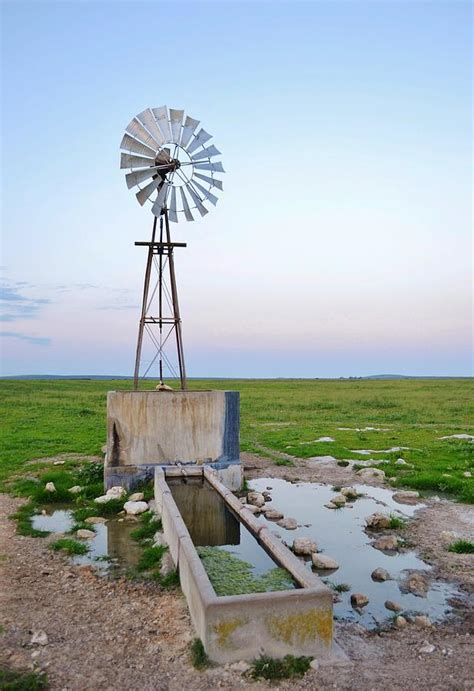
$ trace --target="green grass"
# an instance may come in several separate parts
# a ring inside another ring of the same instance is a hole
[[[463,539],[459,539],[454,542],[449,546],[448,551],[461,554],[474,554],[474,543],[468,540]]]
[[[46,537],[50,532],[33,528],[32,523],[32,518],[38,511],[37,505],[31,502],[20,506],[16,512],[9,517],[16,521],[16,530],[18,534],[31,537]]]
[[[162,557],[167,548],[163,546],[154,546],[143,549],[143,553],[137,566],[138,571],[149,571],[155,569],[159,566]]]
[[[406,528],[407,522],[407,520],[394,514],[390,514],[390,521],[389,528],[392,529],[402,529]]]
[[[42,691],[49,688],[46,672],[37,671],[21,671],[0,667],[0,689],[3,691]]]
[[[200,639],[197,638],[192,641],[190,651],[192,664],[196,669],[201,670],[211,667],[212,663],[206,653],[203,645]]]
[[[150,511],[141,514],[141,525],[130,533],[131,537],[138,542],[142,543],[146,543],[151,541],[157,531],[161,530],[162,525],[160,520],[158,520],[155,514]]]
[[[235,389],[241,391],[241,445],[243,451],[265,454],[278,464],[287,464],[286,460],[274,455],[280,452],[299,458],[330,454],[340,462],[345,460],[364,461],[371,457],[350,452],[359,449],[378,449],[373,458],[388,458],[391,463],[381,466],[388,476],[397,476],[396,485],[443,493],[467,502],[474,502],[474,483],[472,478],[465,478],[462,473],[474,470],[473,445],[468,440],[440,439],[440,437],[460,433],[473,433],[473,381],[468,379],[407,380],[195,380],[190,382],[193,389]],[[66,453],[100,455],[105,439],[106,391],[114,389],[131,389],[130,381],[68,380],[35,381],[21,380],[3,380],[0,395],[0,423],[3,431],[0,482],[5,482],[13,473],[26,472],[25,465],[29,460]],[[361,432],[337,429],[341,427],[363,428],[367,426],[387,428],[384,432]],[[388,453],[381,452],[394,446],[408,446],[408,451]],[[314,442],[321,436],[333,436],[335,443]],[[396,465],[397,457],[403,457],[411,466]],[[153,389],[154,382],[146,384]]]
[[[69,556],[78,555],[84,555],[89,551],[89,547],[84,543],[71,538],[61,538],[51,544],[51,548],[56,551],[62,551],[66,552]]]
[[[296,676],[302,676],[309,670],[312,657],[296,657],[288,655],[281,659],[276,659],[263,655],[258,659],[253,661],[251,671],[251,675],[253,679],[263,678],[267,680],[278,680],[290,678]]]

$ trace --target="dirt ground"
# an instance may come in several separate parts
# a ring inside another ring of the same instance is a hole
[[[467,596],[457,604],[455,617],[443,624],[424,630],[411,625],[404,629],[368,633],[356,624],[336,623],[336,639],[347,656],[347,660],[336,665],[321,663],[318,670],[311,670],[302,678],[271,685],[264,682],[255,682],[228,666],[197,672],[190,663],[189,646],[194,635],[184,599],[179,593],[162,590],[157,584],[108,579],[94,574],[90,567],[72,566],[65,557],[48,549],[48,539],[23,537],[16,534],[14,522],[8,519],[20,501],[0,494],[0,611],[1,633],[0,664],[12,668],[30,668],[34,665],[47,671],[52,689],[177,690],[186,689],[190,691],[215,688],[344,689],[474,689],[474,663],[472,594],[474,590],[473,555],[457,555],[446,552],[439,540],[440,530],[452,530],[465,537],[472,536],[473,508],[444,501],[430,501],[411,523],[406,531],[425,559],[434,565],[437,576],[456,581]],[[263,458],[243,454],[247,477],[274,477],[349,484],[356,481],[352,471],[330,463],[298,462],[295,467],[276,466]],[[39,645],[31,642],[33,632],[46,632],[47,644]],[[436,646],[432,653],[419,652],[426,643]]]

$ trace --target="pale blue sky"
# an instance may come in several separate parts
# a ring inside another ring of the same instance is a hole
[[[183,109],[213,134],[227,172],[220,201],[203,220],[172,227],[175,239],[189,243],[176,257],[187,363],[190,376],[345,376],[391,372],[428,375],[471,375],[471,8],[469,2],[337,2],[35,2],[3,2],[3,164],[2,168],[4,299],[3,373],[132,374],[145,256],[132,242],[149,237],[152,214],[138,205],[119,168],[119,145],[126,123],[143,108],[164,105]]]

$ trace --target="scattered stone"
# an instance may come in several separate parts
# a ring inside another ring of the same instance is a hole
[[[294,539],[292,548],[294,553],[297,555],[308,555],[308,556],[317,551],[316,543],[307,537],[298,537]]]
[[[364,469],[358,470],[356,474],[364,480],[385,480],[385,472],[377,468],[362,468]]]
[[[398,628],[403,628],[407,626],[408,624],[407,620],[402,616],[397,616],[395,619],[395,626]]]
[[[335,440],[335,439],[329,436],[324,436],[314,440],[314,443],[321,442],[334,442]]]
[[[395,536],[382,536],[372,543],[372,546],[376,549],[384,551],[394,551],[398,550],[399,545],[398,540]]]
[[[85,523],[90,524],[103,524],[107,522],[107,518],[96,516],[92,516],[94,517],[89,517],[85,519]]]
[[[78,529],[75,534],[77,538],[82,539],[91,539],[93,538],[97,535],[94,531],[86,529]]]
[[[445,439],[474,439],[474,435],[466,434],[454,434],[452,435],[440,437],[440,439],[444,440]]]
[[[102,495],[100,496],[95,498],[94,501],[95,503],[102,504],[107,503],[113,498],[109,495]]]
[[[111,497],[112,498],[116,499],[120,499],[127,495],[126,489],[121,486],[113,486],[106,491],[106,495]]]
[[[385,582],[383,581],[391,580],[391,577],[388,571],[380,567],[374,570],[371,575],[372,580],[380,582]]]
[[[338,507],[343,506],[345,505],[347,500],[345,496],[341,494],[340,494],[333,497],[331,498],[330,502]]]
[[[403,458],[399,458],[395,463],[397,465],[407,465],[407,463]]]
[[[413,620],[415,625],[419,627],[425,628],[430,627],[432,626],[431,622],[428,616],[424,615],[416,615]]]
[[[294,530],[296,529],[298,524],[297,523],[296,519],[288,517],[289,518],[283,518],[277,522],[278,526],[287,530]]]
[[[276,509],[266,509],[264,512],[265,518],[269,520],[278,520],[283,519],[284,515],[282,512]]]
[[[341,494],[347,498],[349,500],[353,500],[357,499],[359,495],[357,491],[354,488],[350,487],[344,487],[342,488],[341,489]]]
[[[371,530],[377,531],[386,529],[390,527],[390,517],[384,514],[378,513],[374,513],[366,519],[366,527]]]
[[[319,663],[317,659],[313,659],[310,663],[310,668],[315,671],[317,671],[319,668]]]
[[[395,502],[399,503],[404,504],[411,505],[418,503],[419,499],[419,492],[415,491],[399,491],[394,493],[392,497]]]
[[[312,556],[312,560],[313,564],[316,569],[325,570],[335,570],[339,568],[338,562],[332,558],[323,554],[313,553]]]
[[[56,490],[55,486],[53,482],[47,482],[45,486],[45,491],[53,493],[54,492],[56,492]]]
[[[427,643],[419,649],[419,652],[423,654],[430,654],[435,651],[435,646],[432,644]]]
[[[339,507],[331,502],[328,503],[324,505],[324,506],[329,509],[338,509]]]
[[[403,610],[404,608],[402,605],[396,602],[390,600],[386,600],[384,604],[385,608],[391,611],[395,612],[399,612]]]
[[[359,593],[353,593],[351,596],[351,605],[356,608],[365,606],[368,604],[369,600],[367,596],[363,594]]]
[[[31,638],[30,643],[33,644],[44,646],[48,644],[48,637],[45,631],[43,630],[37,630],[39,631],[34,631]]]
[[[264,495],[265,501],[271,501],[272,499],[271,495],[269,491],[265,490],[266,491],[262,491],[262,492],[263,497]]]
[[[54,460],[53,465],[57,466],[66,464],[64,460],[57,460],[59,461],[55,461]]]
[[[245,661],[243,660],[236,662],[232,663],[229,665],[229,669],[235,672],[243,674],[250,670],[251,667],[252,666]]]
[[[469,478],[472,477],[472,473],[470,471],[466,471],[464,472],[463,473],[463,477]]]
[[[448,545],[449,545],[459,537],[457,533],[453,531],[445,530],[440,533],[439,536],[443,544]]]
[[[153,546],[157,547],[158,546],[167,546],[167,543],[163,532],[159,531],[157,531],[154,535],[154,539]]]
[[[166,551],[161,560],[160,573],[161,577],[165,577],[171,574],[175,569],[175,565],[170,552]]]
[[[265,499],[262,493],[253,491],[248,493],[247,498],[248,503],[258,507],[262,507],[265,503]]]
[[[124,511],[129,515],[137,515],[143,513],[148,510],[148,506],[147,502],[141,501],[127,501],[124,505]]]
[[[135,501],[133,502],[143,501],[144,499],[144,493],[142,492],[138,492],[131,494],[129,497],[129,501]]]
[[[76,485],[68,489],[68,491],[72,494],[77,494],[81,492],[82,491],[82,487],[78,485]]]
[[[415,572],[415,573],[410,574],[404,584],[404,588],[413,594],[418,597],[426,597],[427,592],[428,588],[428,584],[425,578],[419,573]]]

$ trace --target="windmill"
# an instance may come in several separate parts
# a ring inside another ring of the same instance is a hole
[[[145,272],[142,306],[136,352],[134,376],[134,389],[139,387],[144,334],[148,335],[156,351],[141,377],[145,378],[158,359],[160,390],[168,389],[163,382],[164,366],[175,376],[179,376],[181,389],[186,389],[186,374],[173,252],[175,247],[186,247],[186,243],[171,242],[170,222],[193,221],[196,210],[202,217],[208,213],[205,202],[216,204],[218,199],[214,191],[223,189],[223,183],[215,177],[215,173],[225,173],[221,162],[211,161],[221,153],[214,145],[207,145],[212,136],[201,127],[198,131],[199,121],[184,115],[185,111],[164,107],[149,108],[136,115],[126,128],[121,144],[121,168],[131,170],[125,176],[128,189],[138,187],[136,197],[141,206],[150,203],[153,218],[151,242],[135,242],[136,246],[148,246],[148,254]],[[164,350],[174,331],[178,366],[178,372]]]

